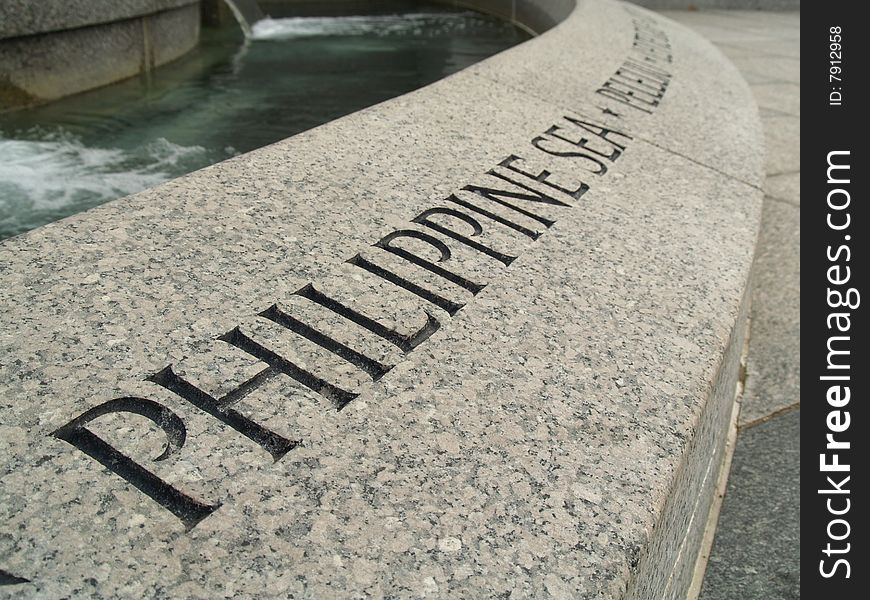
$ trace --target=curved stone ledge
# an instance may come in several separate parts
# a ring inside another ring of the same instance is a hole
[[[102,0],[97,2],[78,0],[71,2],[59,0],[7,0],[0,4],[0,111],[46,102],[113,83],[151,70],[178,58],[195,47],[199,39],[200,11],[198,0]]]
[[[1,243],[0,296],[4,317],[0,347],[0,436],[3,446],[1,593],[10,596],[185,597],[419,597],[679,598],[685,596],[719,466],[734,395],[746,316],[745,290],[759,221],[762,143],[756,106],[735,68],[705,40],[647,10],[607,0],[585,0],[549,32],[444,80],[281,142]],[[538,10],[564,6],[559,0],[533,0]]]
[[[198,3],[200,0],[41,0],[37,3],[30,0],[4,0],[0,5],[0,39],[20,37],[62,31],[132,19]]]

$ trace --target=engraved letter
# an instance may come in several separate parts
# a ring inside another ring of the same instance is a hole
[[[376,382],[392,368],[366,356],[329,336],[309,326],[283,311],[277,305],[273,305],[259,315],[270,320],[296,333],[329,351],[364,371]]]
[[[427,270],[438,275],[476,295],[484,288],[486,284],[477,284],[403,248],[392,245],[393,240],[403,237],[417,239],[427,243],[437,250],[440,254],[437,262],[443,262],[450,259],[451,253],[448,247],[438,239],[428,234],[413,230],[397,230],[384,237],[374,245]]]
[[[537,240],[542,233],[523,226],[507,219],[497,214],[477,206],[469,202],[459,198],[452,193],[446,200],[455,203],[490,219],[525,235],[533,240]]]
[[[88,455],[147,495],[179,518],[189,531],[221,505],[209,505],[199,502],[176,489],[108,444],[85,427],[91,421],[105,414],[123,412],[138,414],[150,420],[165,433],[167,441],[163,452],[154,461],[164,460],[179,450],[185,443],[186,429],[181,419],[167,407],[147,399],[131,397],[125,397],[108,401],[89,410],[52,433],[54,437],[64,440]]]
[[[503,190],[474,185],[465,185],[462,190],[472,192],[535,220],[548,228],[554,225],[555,221],[531,212],[506,201],[502,198],[509,198],[566,207],[570,207],[570,205],[515,181],[492,170],[486,173],[522,188],[525,192]]]
[[[427,322],[420,330],[409,335],[403,335],[398,332],[383,325],[351,308],[346,306],[327,296],[309,284],[294,293],[334,312],[393,344],[407,354],[433,334],[440,327],[440,323],[430,314],[426,311]]]
[[[146,379],[159,385],[183,398],[198,408],[239,432],[264,448],[276,462],[288,452],[298,445],[299,441],[291,441],[251,420],[229,407],[263,382],[267,377],[272,375],[269,368],[262,371],[236,389],[217,399],[176,374],[170,365]]]
[[[533,174],[523,170],[513,164],[516,160],[523,161],[521,157],[515,155],[511,155],[499,163],[500,166],[525,176],[537,182],[542,183],[552,188],[562,192],[578,200],[589,188],[588,184],[583,183],[575,190],[570,190],[548,180],[552,174],[550,171],[544,170],[537,174]],[[539,136],[532,140],[532,144],[536,147],[547,153],[557,156],[564,157],[583,157],[599,164],[602,164],[598,160],[585,154],[577,152],[566,152],[562,153],[549,151],[539,146],[536,141],[545,139]]]
[[[286,375],[331,401],[337,410],[341,410],[352,400],[359,395],[346,391],[305,370],[243,334],[239,328],[237,327],[218,338],[242,350],[269,365],[271,369]],[[290,442],[277,436],[285,444],[291,444],[278,455],[276,461],[285,453],[297,445],[297,442]]]
[[[462,243],[509,266],[516,257],[504,254],[440,224],[430,220],[429,216],[435,214],[441,214],[453,217],[468,224],[472,229],[471,236],[479,236],[483,231],[482,225],[475,219],[455,209],[437,207],[424,211],[411,221],[425,226]]]
[[[426,300],[444,310],[451,316],[455,315],[464,305],[449,300],[408,280],[369,261],[359,254],[357,254],[346,262],[358,267],[371,273]]]

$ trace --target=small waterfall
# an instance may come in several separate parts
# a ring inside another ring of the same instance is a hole
[[[225,0],[241,27],[246,37],[250,37],[254,23],[266,17],[255,0]]]

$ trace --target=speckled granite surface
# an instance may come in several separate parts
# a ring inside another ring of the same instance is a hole
[[[600,0],[588,0],[553,31],[481,66],[295,137],[0,244],[0,301],[5,319],[0,335],[0,595],[11,597],[497,597],[611,598],[680,597],[697,535],[692,525],[705,513],[733,394],[743,322],[743,299],[762,201],[752,162],[757,111],[743,83],[705,42],[642,10]],[[653,44],[671,48],[673,58],[647,61],[668,88],[648,113],[595,92],[630,58],[642,60]],[[714,111],[725,88],[733,104],[731,121],[688,116],[707,81],[690,66],[720,66],[719,85],[706,91]],[[510,55],[531,72],[537,55],[540,74],[532,91],[502,78]],[[552,62],[554,38],[563,45],[562,65]],[[705,155],[705,141],[722,149]]]
[[[4,0],[0,4],[0,39],[61,31],[125,20],[197,3],[198,0]]]

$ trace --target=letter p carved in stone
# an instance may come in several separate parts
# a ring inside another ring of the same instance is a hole
[[[106,414],[127,412],[140,415],[148,419],[164,432],[167,442],[162,453],[153,460],[160,461],[165,460],[183,447],[186,437],[186,428],[181,418],[168,408],[151,400],[134,397],[123,397],[114,399],[94,407],[55,431],[51,435],[74,446],[147,495],[182,521],[189,531],[218,508],[221,504],[213,505],[205,504],[183,493],[128,457],[86,428],[88,423]]]

